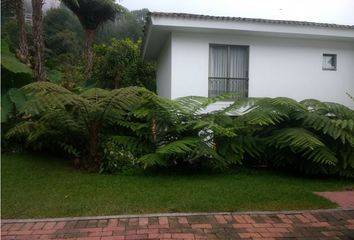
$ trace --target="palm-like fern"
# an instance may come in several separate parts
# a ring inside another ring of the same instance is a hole
[[[11,137],[21,135],[25,136],[28,144],[35,142],[46,142],[44,141],[38,141],[42,138],[50,143],[54,142],[61,147],[75,155],[81,154],[86,161],[86,166],[90,168],[97,168],[100,164],[100,160],[98,156],[99,146],[103,133],[111,126],[122,120],[127,112],[131,111],[149,98],[148,95],[155,95],[143,88],[133,87],[108,91],[100,89],[90,89],[80,94],[76,94],[60,86],[47,82],[37,82],[25,86],[23,89],[31,99],[26,104],[23,108],[25,113],[31,116],[31,118],[17,125],[7,133],[7,137]]]
[[[354,121],[354,111],[340,104],[321,102],[317,100],[306,100],[299,102],[285,98],[261,98],[259,99],[253,99],[247,104],[242,104],[244,113],[235,120],[236,124],[243,122],[254,128],[252,136],[262,139],[263,147],[262,158],[268,158],[270,162],[280,165],[292,165],[292,167],[298,167],[309,172],[328,172],[328,168],[333,172],[338,172],[344,175],[353,175],[353,166],[354,141],[353,143],[354,131],[353,127]],[[234,107],[230,106],[228,111],[235,111]],[[288,159],[298,159],[298,161],[289,162]],[[241,105],[236,103],[233,105],[238,107]]]
[[[142,88],[134,87],[113,90],[91,89],[80,94],[76,94],[54,84],[38,81],[23,88],[30,100],[21,109],[28,117],[7,133],[8,137],[24,136],[29,144],[40,146],[44,144],[57,145],[74,156],[84,158],[88,167],[97,168],[100,164],[99,148],[103,138],[108,138],[116,144],[133,153],[146,166],[169,166],[177,164],[198,164],[221,168],[246,163],[250,160],[268,161],[271,165],[284,166],[311,173],[341,174],[347,176],[354,176],[354,111],[340,104],[322,102],[315,100],[305,100],[300,102],[287,98],[251,98],[238,100],[226,108],[211,112],[204,111],[211,104],[224,98],[221,97],[211,99],[200,97],[186,97],[173,100],[164,99]]]

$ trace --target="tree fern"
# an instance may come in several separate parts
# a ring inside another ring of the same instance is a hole
[[[78,151],[75,151],[69,135],[76,136],[82,138],[84,149],[81,153],[81,158],[85,160],[89,168],[98,168],[100,164],[98,154],[102,133],[110,126],[116,126],[118,121],[121,121],[124,116],[142,102],[144,102],[147,95],[155,95],[142,88],[133,87],[109,91],[101,89],[89,89],[80,94],[74,93],[60,86],[47,82],[37,82],[32,84],[26,85],[23,89],[31,98],[24,107],[24,113],[29,114],[30,118],[17,126],[8,133],[8,138],[20,133],[26,134],[26,139],[29,144],[40,137],[55,139],[62,141],[59,145],[76,156]],[[36,124],[41,127],[32,127]]]

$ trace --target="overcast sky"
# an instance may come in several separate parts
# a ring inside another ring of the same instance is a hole
[[[287,20],[310,21],[329,23],[345,24],[354,25],[354,0],[116,0],[122,5],[130,10],[134,10],[143,8],[147,8],[151,11],[178,12],[224,16],[246,17]]]

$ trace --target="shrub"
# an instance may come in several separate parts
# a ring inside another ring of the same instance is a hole
[[[103,143],[102,162],[100,168],[100,173],[104,173],[113,174],[121,172],[122,173],[129,173],[137,169],[141,169],[141,166],[136,158],[133,153],[123,147],[118,145],[114,141],[108,140]]]
[[[103,44],[95,46],[95,54],[93,74],[93,78],[98,87],[114,89],[131,86],[142,86],[152,91],[155,91],[155,65],[150,63],[146,63],[142,61],[140,54],[141,42],[134,42],[129,39],[122,40],[112,39],[111,44],[109,45]]]

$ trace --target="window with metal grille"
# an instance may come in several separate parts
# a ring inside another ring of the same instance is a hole
[[[323,70],[336,71],[337,67],[337,55],[335,54],[323,54],[322,69]]]
[[[248,74],[249,70],[249,47],[245,46],[227,45],[211,44],[209,54],[209,97],[213,97],[218,96],[229,93],[234,93],[231,98],[236,99],[244,97],[248,97],[248,82],[249,78]]]

